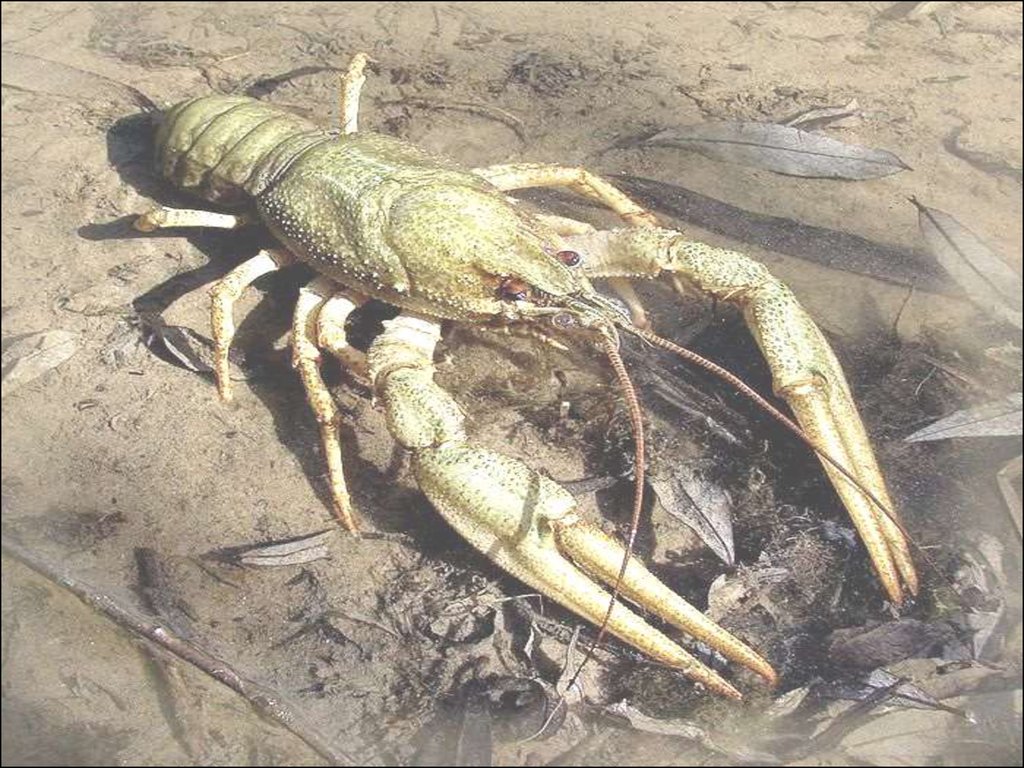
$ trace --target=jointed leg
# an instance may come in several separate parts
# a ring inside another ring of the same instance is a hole
[[[233,306],[246,288],[254,281],[264,275],[277,270],[294,262],[294,257],[283,251],[264,250],[232,270],[211,289],[211,321],[214,345],[214,369],[219,395],[223,401],[228,402],[232,399],[229,359],[230,346],[236,330],[233,318]]]
[[[352,376],[364,384],[368,384],[368,377],[365,353],[352,346],[348,341],[345,331],[345,325],[352,312],[366,303],[367,299],[361,295],[346,291],[337,293],[324,303],[317,316],[317,345],[326,350],[339,359]]]
[[[608,611],[611,595],[601,584],[615,584],[626,549],[580,517],[575,499],[556,483],[517,460],[475,446],[466,440],[463,415],[454,400],[434,382],[433,352],[440,335],[438,322],[406,313],[385,323],[385,331],[371,346],[368,357],[371,378],[395,439],[412,453],[412,468],[418,483],[435,507],[462,536],[506,571],[595,624],[600,624]],[[770,665],[755,652],[675,594],[634,558],[630,561],[622,585],[622,594],[773,683],[776,676]],[[608,632],[721,694],[739,698],[738,690],[624,605],[617,602],[609,617]]]
[[[539,214],[534,214],[534,218],[559,234],[569,236],[596,232],[596,228],[591,224],[567,217],[550,214]]]
[[[539,163],[521,163],[478,168],[473,171],[504,191],[534,187],[567,187],[581,195],[605,205],[621,217],[626,223],[636,226],[657,226],[657,220],[654,215],[633,201],[609,182],[583,168]]]
[[[303,383],[309,403],[318,421],[328,472],[329,482],[337,516],[350,532],[357,532],[352,506],[344,476],[339,437],[340,415],[331,394],[321,376],[319,368],[321,356],[317,343],[317,315],[336,287],[327,278],[317,277],[301,289],[293,318],[293,365],[298,372]]]
[[[366,78],[364,72],[366,65],[370,62],[370,58],[367,54],[360,52],[354,56],[346,73],[342,78],[340,104],[340,110],[343,134],[351,134],[358,131],[358,122],[359,102],[361,90]]]
[[[196,209],[177,209],[164,206],[156,206],[138,217],[133,224],[134,228],[142,232],[152,232],[162,228],[195,227],[229,229],[236,229],[247,225],[251,222],[247,217],[243,216]]]

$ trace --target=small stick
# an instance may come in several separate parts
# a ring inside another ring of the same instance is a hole
[[[249,702],[257,713],[286,728],[332,765],[359,765],[356,760],[330,743],[315,727],[304,720],[273,690],[241,676],[230,665],[194,644],[176,635],[163,624],[153,622],[146,616],[120,604],[107,594],[65,572],[39,555],[3,536],[2,551],[41,576],[69,591],[85,603],[124,629],[153,643],[180,660],[192,665],[237,693]]]
[[[381,106],[408,105],[412,107],[442,111],[446,110],[461,111],[487,118],[501,123],[510,128],[523,143],[527,142],[525,127],[521,119],[511,113],[499,108],[476,102],[452,101],[430,99],[424,97],[408,96],[401,99],[382,101]]]

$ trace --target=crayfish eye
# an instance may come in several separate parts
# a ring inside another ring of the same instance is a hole
[[[567,312],[561,312],[552,316],[552,323],[557,327],[561,329],[568,329],[573,327],[577,324],[575,318]]]
[[[557,252],[556,256],[564,265],[572,267],[578,265],[581,260],[580,254],[571,250],[564,250]]]
[[[528,299],[529,287],[525,282],[520,279],[511,277],[506,277],[501,282],[498,289],[498,297],[504,300],[515,301],[522,301]]]

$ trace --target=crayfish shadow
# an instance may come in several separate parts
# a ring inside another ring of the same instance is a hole
[[[106,134],[107,160],[111,167],[119,176],[121,180],[142,196],[154,199],[164,197],[173,192],[171,185],[167,184],[154,173],[153,136],[155,128],[153,113],[139,113],[126,116],[118,120],[108,129]],[[177,200],[185,199],[184,193],[179,192],[174,195]]]
[[[263,227],[256,226],[234,231],[198,229],[172,229],[146,233],[135,230],[131,224],[143,210],[138,210],[109,221],[86,223],[77,229],[78,236],[91,241],[149,239],[184,239],[208,258],[207,264],[174,275],[135,299],[132,307],[140,316],[156,318],[175,301],[195,289],[220,277],[230,269],[275,242]],[[169,184],[153,169],[153,113],[140,113],[120,118],[106,132],[107,162],[124,183],[150,202],[143,205],[147,208],[154,203],[171,207],[192,208],[198,206],[195,198]],[[210,209],[216,207],[203,201],[199,207]]]

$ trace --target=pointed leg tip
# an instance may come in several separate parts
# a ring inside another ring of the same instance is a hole
[[[708,687],[713,691],[719,694],[735,701],[742,701],[744,697],[740,691],[725,681],[724,681]]]
[[[899,607],[903,605],[905,601],[905,595],[903,590],[899,583],[894,583],[886,585],[886,593],[892,605]]]
[[[334,506],[334,514],[336,519],[345,530],[351,535],[356,538],[360,538],[360,530],[350,503],[342,503],[335,499]]]
[[[152,222],[151,218],[147,215],[144,214],[135,219],[132,225],[135,230],[144,233],[150,233],[154,231],[158,228],[156,224]]]

